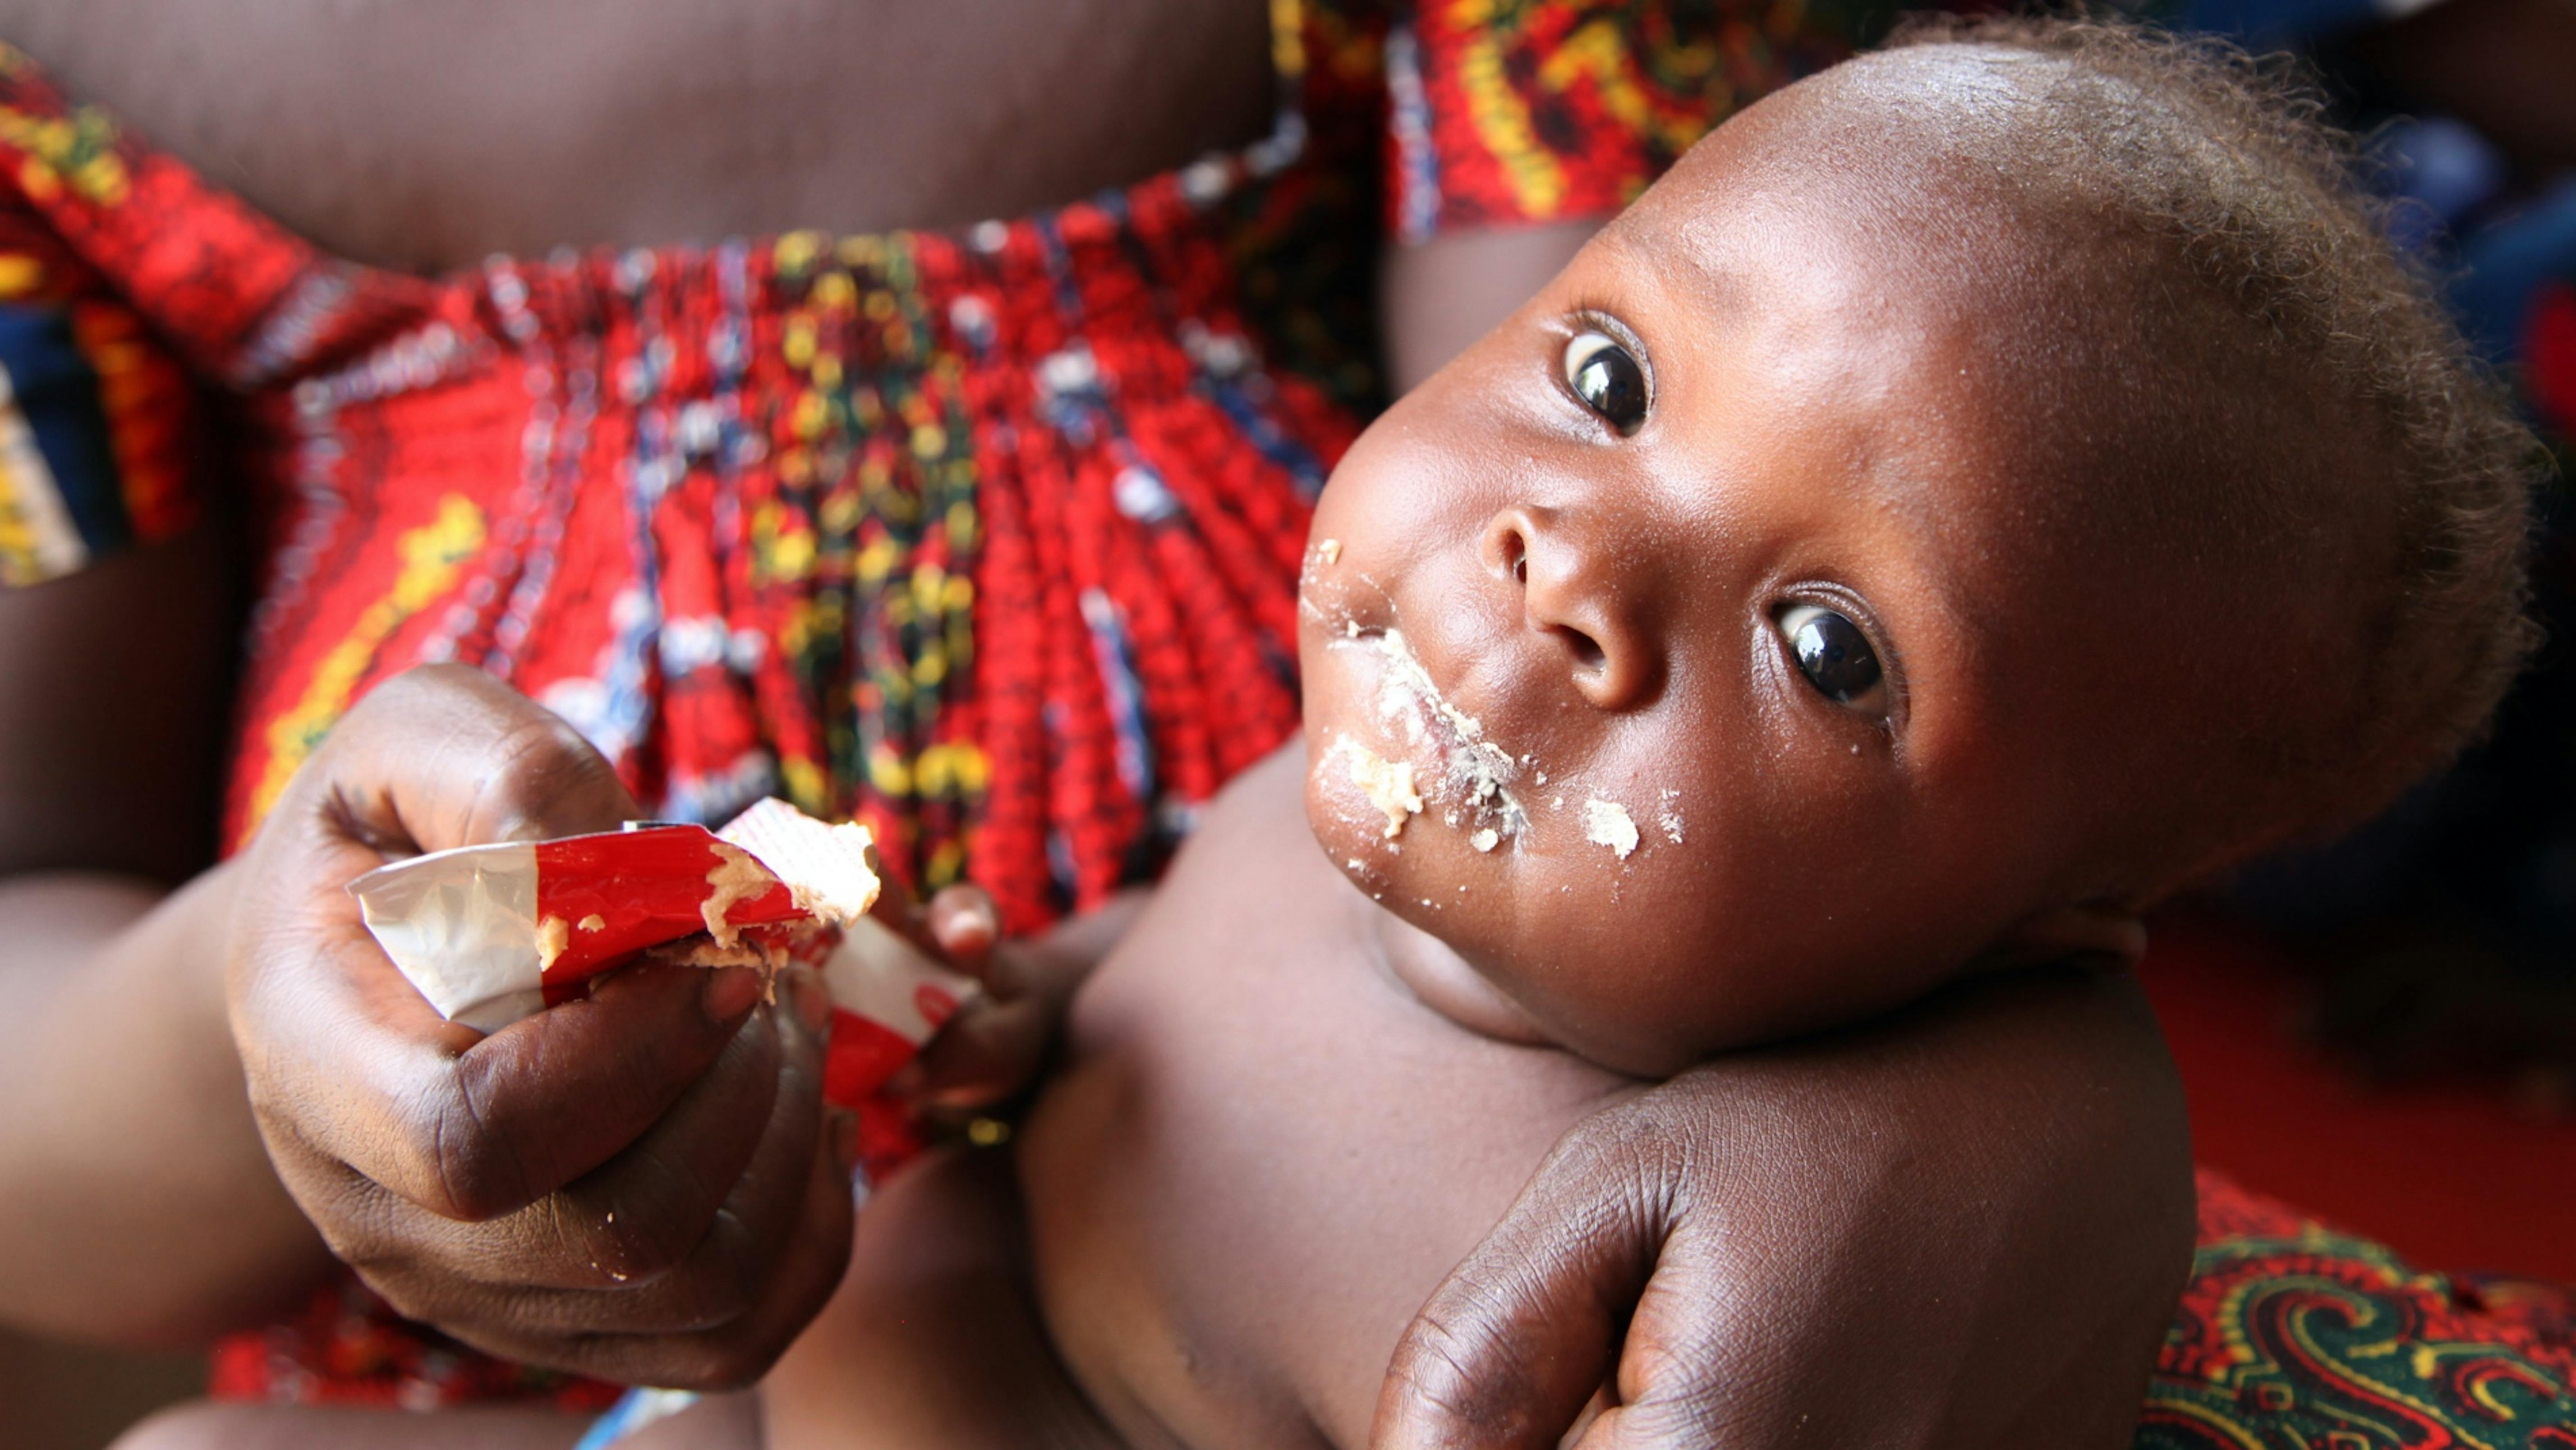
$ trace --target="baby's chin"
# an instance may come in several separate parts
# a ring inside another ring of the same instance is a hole
[[[1389,894],[1419,889],[1414,882],[1425,852],[1406,860],[1407,836],[1424,805],[1407,767],[1377,757],[1342,734],[1320,735],[1309,729],[1304,799],[1307,820],[1315,841],[1342,874],[1373,899],[1384,903]]]
[[[1441,783],[1424,778],[1411,761],[1383,756],[1351,735],[1309,730],[1304,800],[1310,831],[1337,868],[1371,898],[1445,936],[1441,919],[1461,908],[1492,905],[1491,895],[1508,887],[1505,873],[1495,870],[1497,836],[1478,837],[1476,823],[1443,797]]]
[[[1510,915],[1498,902],[1476,903],[1475,893],[1509,889],[1490,880],[1462,880],[1451,868],[1449,844],[1432,839],[1444,829],[1436,813],[1428,821],[1409,811],[1393,836],[1388,833],[1389,814],[1356,783],[1341,754],[1315,751],[1306,779],[1306,805],[1311,833],[1341,874],[1372,903],[1368,925],[1394,978],[1420,1003],[1467,1032],[1517,1046],[1556,1048],[1621,1071],[1616,1061],[1602,1059],[1517,999],[1506,984],[1519,976],[1519,964],[1487,937]]]
[[[1467,920],[1463,915],[1434,907],[1427,896],[1404,894],[1413,884],[1401,871],[1388,869],[1385,859],[1350,854],[1318,830],[1318,840],[1348,880],[1372,901],[1368,930],[1382,950],[1384,963],[1399,984],[1427,1008],[1468,1032],[1517,1046],[1566,1047],[1550,1029],[1470,961],[1452,936]]]

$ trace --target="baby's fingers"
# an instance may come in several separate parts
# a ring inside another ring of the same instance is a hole
[[[922,1108],[944,1111],[969,1111],[989,1108],[1022,1092],[1036,1077],[1054,1027],[1054,1013],[1038,1000],[1002,1001],[980,997],[964,1005],[915,1060],[888,1081],[888,1093]]]
[[[998,990],[991,977],[994,948],[1001,935],[998,910],[989,893],[979,886],[961,884],[942,888],[924,905],[890,882],[867,913],[869,920],[925,957],[976,979],[990,990]],[[1001,996],[1013,995],[1006,982],[998,989]]]
[[[995,979],[993,949],[1000,936],[998,909],[989,893],[979,886],[964,884],[945,887],[932,897],[924,913],[930,941],[947,965],[976,978],[989,990],[1004,996],[1012,995],[1012,983]]]

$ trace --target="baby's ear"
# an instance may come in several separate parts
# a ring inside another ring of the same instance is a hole
[[[2004,969],[2081,958],[2099,963],[2106,959],[2122,968],[2134,966],[2144,954],[2148,934],[2138,913],[2113,902],[2089,901],[2046,910],[2028,918],[2009,930],[1982,959],[1980,964]]]

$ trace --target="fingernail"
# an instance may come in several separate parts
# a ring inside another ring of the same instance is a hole
[[[713,969],[703,989],[702,1006],[709,1019],[718,1026],[729,1026],[750,1011],[762,994],[761,973],[745,966]]]
[[[980,891],[952,887],[942,892],[933,902],[933,933],[945,950],[969,954],[978,953],[990,947],[1000,934],[997,912],[992,900]]]

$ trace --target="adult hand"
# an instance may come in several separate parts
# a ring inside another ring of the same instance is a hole
[[[2141,995],[2131,978],[2053,969],[1975,983],[1872,1029],[1717,1061],[1604,1111],[1568,1133],[1488,1239],[1435,1294],[1397,1348],[1372,1439],[1381,1450],[1439,1447],[1773,1447],[2127,1446],[2149,1368],[2190,1262],[2193,1202],[2180,1093]]]
[[[847,1261],[852,1199],[845,1168],[829,1145],[819,1074],[828,1010],[818,983],[798,975],[769,1002],[749,969],[635,968],[489,1037],[439,1018],[368,937],[345,883],[389,859],[460,845],[614,829],[641,813],[603,760],[562,721],[477,670],[432,666],[379,686],[340,723],[287,790],[243,861],[229,944],[230,1015],[260,1130],[283,1182],[335,1252],[396,1307],[490,1353],[632,1383],[703,1388],[743,1384],[759,1376],[830,1295]]]

